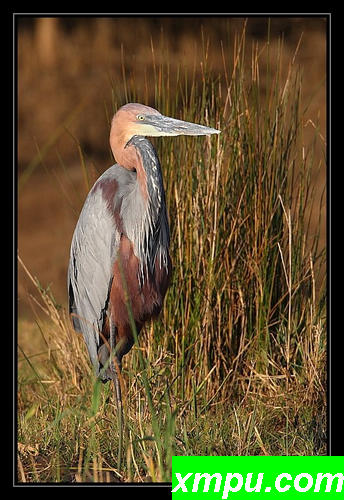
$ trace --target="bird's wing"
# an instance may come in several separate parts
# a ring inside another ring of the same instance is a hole
[[[71,246],[68,274],[69,309],[75,329],[83,334],[91,360],[98,375],[99,371],[99,363],[97,354],[99,343],[99,334],[102,330],[107,308],[112,279],[113,264],[119,247],[120,233],[114,218],[114,209],[116,205],[118,194],[118,185],[116,181],[116,167],[111,167],[100,177],[91,190],[85,202],[75,229]]]

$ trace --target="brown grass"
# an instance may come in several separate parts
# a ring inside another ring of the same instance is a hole
[[[18,24],[18,127],[18,156],[20,172],[26,170],[39,151],[43,156],[26,185],[20,190],[18,199],[19,245],[22,257],[45,285],[52,283],[58,301],[64,304],[66,300],[65,279],[69,242],[86,190],[79,165],[80,160],[75,136],[80,144],[87,164],[94,179],[112,163],[108,143],[108,121],[112,111],[111,85],[123,96],[118,105],[125,103],[125,90],[122,83],[124,62],[128,86],[135,74],[135,88],[147,95],[147,104],[154,102],[154,76],[162,61],[169,59],[169,75],[161,75],[165,82],[169,77],[170,99],[172,104],[176,72],[195,74],[196,79],[201,78],[203,60],[205,56],[210,72],[223,75],[223,53],[231,61],[234,48],[234,34],[240,32],[246,20],[239,18],[200,18],[152,18],[58,19],[52,43],[55,49],[51,60],[41,39],[48,34],[39,29],[44,20],[21,18]],[[268,18],[248,18],[246,30],[246,50],[248,55],[255,44],[260,55],[259,84],[264,93],[266,74],[266,58],[269,51],[272,62],[279,45],[278,37],[283,33],[284,45],[280,70],[286,75],[289,62],[301,37],[296,59],[303,72],[303,100],[310,103],[303,133],[306,148],[313,137],[315,126],[324,139],[324,148],[317,144],[315,164],[323,158],[326,136],[325,66],[326,54],[325,21],[320,18],[272,18],[270,25],[270,42],[268,51],[263,49],[268,31]],[[318,174],[314,173],[316,202],[324,192],[325,170],[321,168]],[[26,312],[24,288],[29,285],[20,270],[19,276],[20,312]],[[321,246],[325,245],[325,212],[321,217]],[[314,211],[313,220],[314,228],[318,227],[318,214]],[[46,153],[43,149],[48,142],[49,147]]]
[[[130,35],[118,20],[89,20],[85,23],[65,24],[59,33],[60,49],[51,59],[45,50],[28,66],[45,69],[41,81],[61,82],[75,70],[75,82],[101,80],[89,70],[100,63],[100,72],[109,84],[103,94],[85,91],[85,102],[74,93],[61,123],[41,129],[35,153],[21,165],[19,191],[20,300],[28,307],[20,307],[18,359],[18,422],[19,480],[23,482],[70,481],[170,481],[172,454],[227,455],[322,455],[326,453],[326,325],[323,242],[317,242],[323,228],[318,193],[312,180],[325,171],[325,136],[322,128],[324,84],[322,74],[310,83],[304,48],[313,39],[312,61],[320,59],[314,55],[315,40],[324,48],[322,21],[295,20],[272,22],[267,35],[267,21],[220,20],[213,18],[201,29],[198,21],[185,31],[178,25],[178,39],[167,37],[177,31],[175,20],[163,22],[163,36],[151,21],[136,25],[142,44],[118,45],[116,39],[129,43]],[[125,426],[122,464],[118,462],[119,436],[110,384],[103,386],[94,379],[82,337],[71,330],[65,307],[66,270],[71,234],[89,186],[111,161],[107,143],[108,118],[125,97],[150,103],[166,114],[219,127],[223,132],[216,138],[183,138],[155,141],[163,170],[171,232],[171,253],[175,271],[159,321],[147,326],[124,363]],[[23,26],[20,62],[27,47],[44,35]],[[56,102],[50,98],[46,107],[38,106],[38,114],[53,121]],[[86,140],[95,123],[99,135],[100,155]],[[320,99],[313,114],[306,89],[317,89],[312,101]],[[88,111],[102,101],[102,121]],[[275,35],[283,22],[286,35],[284,42]],[[23,80],[32,76],[26,65],[20,87],[24,99]],[[109,69],[108,56],[117,54],[117,65]],[[145,52],[147,58],[143,67],[134,54]],[[74,67],[63,62],[84,54]],[[20,132],[24,139],[30,127],[21,125]],[[21,141],[21,158],[25,158],[25,146]],[[70,81],[65,94],[74,92]]]

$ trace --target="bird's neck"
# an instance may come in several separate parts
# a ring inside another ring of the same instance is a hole
[[[111,147],[117,163],[131,171],[136,171],[137,175],[137,180],[143,197],[146,201],[150,201],[154,207],[159,208],[162,201],[164,192],[160,164],[154,148],[150,141],[141,136],[134,136],[129,139],[124,135],[117,135],[113,134],[110,138]]]
[[[129,170],[137,170],[138,159],[137,154],[136,148],[131,147],[129,138],[124,134],[119,133],[115,130],[111,129],[110,138],[110,143],[113,154],[117,163]]]
[[[146,138],[139,136],[134,136],[127,144],[126,148],[130,148],[135,149],[137,160],[135,166],[137,174],[137,187],[140,191],[144,202],[145,209],[141,216],[139,232],[139,246],[138,250],[140,259],[143,264],[142,271],[144,273],[148,270],[153,273],[156,258],[159,258],[160,266],[167,266],[167,256],[169,244],[169,228],[166,210],[165,195],[161,170],[160,163],[153,145]]]
[[[142,195],[150,212],[152,223],[156,221],[161,209],[165,207],[165,196],[160,163],[155,150],[151,142],[144,137],[140,136],[133,136],[124,148],[127,150],[127,160],[131,161],[131,169],[135,169],[137,174],[137,181]]]

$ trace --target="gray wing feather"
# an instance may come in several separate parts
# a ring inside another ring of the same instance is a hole
[[[91,360],[97,374],[99,373],[99,365],[97,353],[99,345],[99,333],[102,329],[105,314],[111,285],[113,264],[119,247],[120,235],[113,218],[113,214],[102,194],[102,190],[95,187],[101,179],[114,177],[115,172],[114,167],[110,167],[98,180],[86,199],[73,235],[68,272],[68,284],[70,311],[75,329],[83,334]]]

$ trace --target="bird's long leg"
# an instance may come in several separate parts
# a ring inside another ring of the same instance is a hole
[[[119,378],[120,376],[121,364],[115,350],[116,344],[116,328],[114,324],[110,318],[110,347],[111,351],[110,356],[110,371],[112,379],[114,384],[114,388],[117,410],[117,416],[119,432],[118,464],[118,469],[122,468],[121,467],[122,448],[123,436],[123,415],[122,400],[120,382]]]

